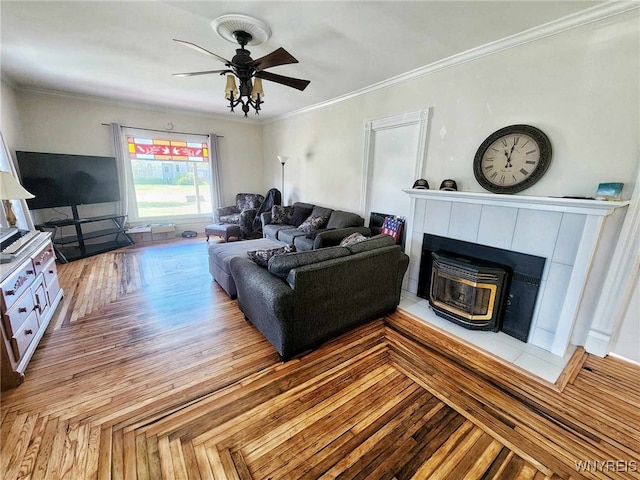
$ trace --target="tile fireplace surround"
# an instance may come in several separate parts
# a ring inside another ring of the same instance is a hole
[[[545,257],[546,261],[527,343],[563,358],[574,345],[584,345],[617,239],[620,233],[628,201],[612,202],[595,200],[463,192],[405,189],[411,200],[411,212],[407,222],[406,251],[411,256],[406,289],[413,294],[417,293],[423,234],[425,233]]]

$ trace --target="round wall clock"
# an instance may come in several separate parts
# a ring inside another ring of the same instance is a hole
[[[519,192],[528,188],[538,181],[544,174],[550,165],[552,153],[551,143],[548,138],[541,130],[529,125],[511,125],[498,130],[489,136],[479,147],[474,158],[473,168],[475,177],[482,187],[491,192],[509,194]]]

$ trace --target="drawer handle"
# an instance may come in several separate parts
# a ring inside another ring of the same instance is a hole
[[[27,270],[26,273],[30,275],[34,274],[35,272],[32,270]]]
[[[54,274],[54,270],[49,270],[48,273],[50,274]]]
[[[4,293],[8,296],[15,295],[15,291],[13,290],[9,290]]]
[[[40,261],[36,261],[35,263],[36,265],[40,265],[43,263]]]
[[[19,307],[18,310],[19,313],[25,313],[27,312],[27,308],[23,307]]]
[[[34,332],[30,329],[26,329],[24,333],[26,334],[24,335],[32,335],[33,333]]]

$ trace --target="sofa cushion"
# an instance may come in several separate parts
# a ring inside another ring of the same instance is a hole
[[[306,236],[297,236],[294,240],[294,244],[296,247],[296,251],[306,251],[314,249],[315,239],[311,239]]]
[[[305,221],[313,211],[314,206],[310,204],[296,203],[293,207],[294,209],[291,221],[291,224],[297,227]]]
[[[305,233],[291,226],[288,228],[278,231],[277,238],[280,241],[285,243],[290,244],[294,243],[295,238],[299,236],[304,236]]]
[[[363,226],[364,224],[364,219],[359,215],[354,213],[336,210],[331,213],[326,228],[341,228]]]
[[[325,216],[328,218],[330,217],[333,211],[333,209],[328,208],[315,205],[311,214],[311,215],[318,216]]]
[[[311,264],[342,257],[348,256],[350,253],[348,249],[344,247],[331,247],[323,249],[307,251],[288,254],[278,255],[269,260],[268,269],[270,273],[279,277],[286,279],[291,269]]]
[[[391,236],[384,234],[380,234],[369,239],[350,245],[346,247],[351,253],[358,253],[379,248],[384,247],[391,246],[395,245],[395,240]]]
[[[277,240],[278,236],[278,232],[281,230],[291,229],[293,227],[289,225],[279,224],[267,224],[263,226],[263,235],[265,238],[269,238],[273,240]]]
[[[286,245],[284,246],[275,248],[267,249],[255,250],[247,251],[248,257],[258,265],[266,268],[270,259],[276,255],[280,255],[286,253],[291,253],[296,251],[295,245]]]
[[[314,214],[312,213],[304,222],[297,227],[297,229],[306,234],[322,229],[326,224],[329,217],[324,215]]]
[[[271,213],[271,223],[276,224],[292,225],[292,218],[294,211],[294,206],[289,206],[273,205]]]

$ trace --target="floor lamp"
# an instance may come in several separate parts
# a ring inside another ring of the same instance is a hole
[[[277,157],[282,167],[282,184],[281,182],[282,188],[282,194],[283,202],[285,201],[284,186],[284,178],[285,164],[287,161],[289,157],[287,156],[282,156],[278,155]]]

